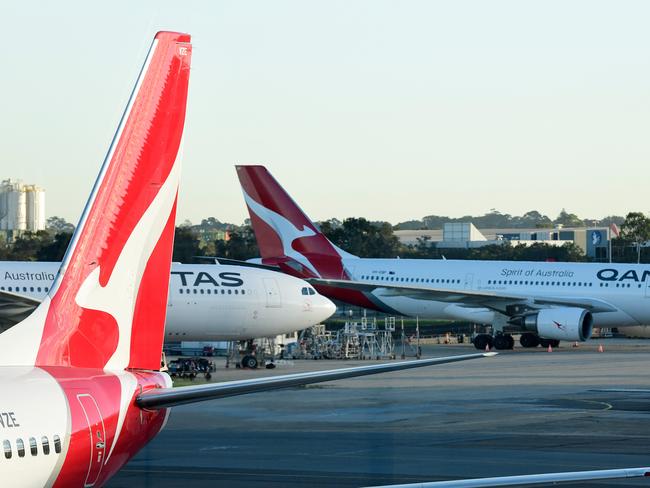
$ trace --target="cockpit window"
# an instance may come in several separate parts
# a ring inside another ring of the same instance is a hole
[[[309,291],[309,295],[315,295],[316,293],[314,289],[313,288],[309,288],[308,291]]]
[[[309,294],[308,289],[307,287],[303,287],[301,291],[302,295],[307,295]]]

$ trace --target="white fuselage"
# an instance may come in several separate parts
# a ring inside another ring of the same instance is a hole
[[[650,323],[650,266],[631,264],[523,262],[443,260],[383,259],[345,258],[344,265],[352,280],[372,283],[482,292],[497,292],[511,296],[532,297],[588,298],[606,302],[618,310],[594,314],[594,327],[623,327]],[[402,315],[444,319],[467,320],[477,323],[492,323],[495,313],[485,308],[473,308],[453,303],[396,296],[379,289],[372,293],[380,305]]]
[[[310,284],[295,277],[264,269],[227,265],[189,265],[174,263],[171,272],[165,338],[168,342],[191,341],[243,340],[259,337],[270,337],[303,329],[320,322],[333,314],[336,308],[330,300],[314,291]],[[0,290],[38,299],[44,299],[59,267],[59,263],[49,262],[0,262]]]

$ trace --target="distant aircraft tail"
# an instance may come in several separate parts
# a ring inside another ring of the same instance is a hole
[[[342,258],[355,258],[330,242],[298,206],[264,166],[256,165],[241,165],[236,168],[260,251],[263,264],[277,265],[293,275],[305,278],[317,277],[343,279],[348,278],[342,262]]]
[[[32,315],[0,336],[0,365],[70,366],[118,370],[127,368],[159,370],[163,339],[180,167],[179,153],[184,125],[191,56],[190,35],[170,32],[161,32],[156,35],[82,216],[55,281],[48,295]]]

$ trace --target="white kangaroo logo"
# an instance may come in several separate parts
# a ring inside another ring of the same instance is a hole
[[[314,236],[317,234],[311,228],[304,226],[300,230],[290,221],[281,215],[267,208],[260,204],[252,198],[243,190],[245,200],[250,209],[276,232],[280,238],[283,247],[283,251],[286,256],[290,257],[312,271],[316,276],[320,277],[320,275],[305,256],[293,249],[292,245],[295,240],[304,237]]]

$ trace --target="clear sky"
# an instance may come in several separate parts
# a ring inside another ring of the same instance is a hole
[[[534,208],[555,218],[562,207],[585,218],[649,210],[647,187],[650,183],[650,1],[482,1],[283,0],[182,1],[0,1],[3,38],[1,45],[0,178],[19,178],[47,189],[47,215],[58,215],[76,223],[154,33],[162,28],[192,33],[194,50],[178,221],[211,216],[240,224],[247,215],[233,166],[237,163],[264,163],[313,219],[359,216],[396,222],[431,214],[447,215],[482,214],[493,208],[517,215]]]

